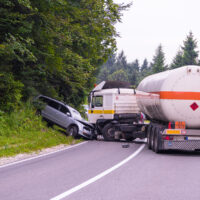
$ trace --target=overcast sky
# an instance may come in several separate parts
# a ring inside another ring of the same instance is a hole
[[[128,3],[132,1],[133,3],[131,7],[128,11],[124,11],[124,14],[122,18],[122,23],[118,23],[116,26],[117,32],[119,32],[122,37],[117,39],[117,43],[118,51],[124,50],[126,57],[129,62],[133,61],[137,58],[142,64],[144,57],[151,61],[156,49],[160,43],[162,44],[166,59],[166,63],[169,64],[177,52],[180,48],[190,31],[193,31],[194,37],[198,42],[198,46],[200,46],[199,39],[200,41],[200,0],[114,0],[115,3]]]

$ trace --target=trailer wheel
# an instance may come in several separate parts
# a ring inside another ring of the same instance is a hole
[[[161,141],[160,138],[160,129],[161,128],[157,127],[155,129],[154,143],[154,147],[153,148],[155,152],[156,153],[160,153],[160,149],[161,151],[160,146]]]
[[[152,126],[150,138],[150,142],[151,148],[154,152],[154,140],[156,127],[154,126]]]
[[[114,141],[115,139],[115,127],[110,123],[108,124],[104,127],[102,131],[104,139],[104,140],[109,141]]]
[[[151,135],[152,125],[149,125],[147,131],[147,143],[148,149],[151,149],[151,141],[150,143]]]

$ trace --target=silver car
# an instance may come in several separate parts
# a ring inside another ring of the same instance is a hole
[[[86,120],[83,119],[78,111],[71,107],[61,102],[51,98],[43,95],[39,95],[36,99],[44,103],[45,105],[43,109],[39,110],[39,112],[46,121],[50,124],[55,124],[65,129],[69,135],[71,135],[75,138],[80,138],[80,136],[82,136],[86,138],[91,139],[93,138],[93,125],[89,124]]]

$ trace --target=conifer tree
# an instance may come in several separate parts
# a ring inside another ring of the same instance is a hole
[[[141,72],[145,71],[146,69],[147,71],[148,66],[148,62],[146,58],[145,58],[141,67]]]
[[[178,51],[172,62],[171,67],[170,65],[170,69],[173,69],[183,66],[183,52],[182,51]]]
[[[197,41],[195,40],[192,32],[190,32],[188,36],[187,35],[185,42],[184,40],[184,44],[182,48],[183,54],[183,63],[181,64],[186,65],[196,65],[198,62],[198,51],[196,50],[197,48]]]
[[[167,67],[165,64],[165,58],[164,53],[162,48],[162,44],[161,46],[160,44],[156,50],[155,56],[153,57],[152,70],[153,73],[156,73],[164,71],[168,68]]]

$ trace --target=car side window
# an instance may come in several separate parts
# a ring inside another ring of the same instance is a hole
[[[62,105],[61,104],[60,111],[65,114],[70,113],[68,108]]]
[[[42,96],[38,98],[40,99],[39,100],[47,104],[49,103],[49,99]]]
[[[54,108],[58,110],[60,105],[60,104],[54,101],[50,100],[48,104],[49,106]]]
[[[92,100],[92,107],[102,107],[103,105],[103,96],[94,96]]]

